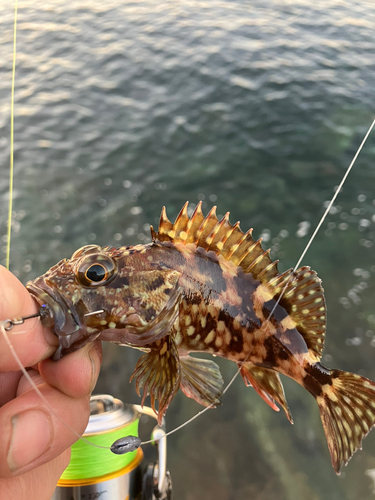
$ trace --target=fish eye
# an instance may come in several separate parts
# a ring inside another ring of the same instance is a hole
[[[90,287],[101,286],[108,283],[113,277],[115,275],[116,267],[114,260],[107,256],[102,254],[89,255],[80,261],[76,269],[76,276],[79,283],[86,287]]]
[[[96,282],[100,282],[104,280],[105,279],[107,274],[106,270],[104,266],[100,264],[93,264],[87,269],[85,274],[86,278],[90,281]]]

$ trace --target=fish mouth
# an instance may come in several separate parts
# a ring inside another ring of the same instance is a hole
[[[64,354],[79,349],[82,345],[77,345],[83,336],[84,326],[81,322],[73,304],[67,297],[52,286],[45,280],[41,278],[37,278],[36,280],[28,282],[25,286],[40,306],[40,315],[43,326],[50,327],[59,340],[59,346],[53,357],[54,361],[60,359]]]

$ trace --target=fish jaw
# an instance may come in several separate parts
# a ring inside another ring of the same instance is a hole
[[[40,306],[40,312],[42,324],[47,327],[53,327],[52,329],[59,341],[59,346],[53,357],[55,361],[59,360],[63,355],[81,348],[88,342],[93,341],[100,333],[100,331],[92,328],[88,329],[83,322],[74,305],[66,296],[59,292],[56,288],[51,286],[42,276],[26,285],[29,292]]]
[[[129,329],[125,327],[113,329],[106,327],[111,321],[102,320],[105,325],[100,325],[100,317],[111,318],[109,311],[102,310],[97,316],[89,312],[86,304],[80,300],[75,305],[69,296],[56,287],[50,279],[41,276],[25,286],[40,306],[41,323],[46,327],[50,327],[58,339],[59,345],[53,357],[53,361],[58,361],[62,357],[83,347],[89,342],[93,341],[100,336],[99,340],[109,341],[130,346],[132,341],[138,345],[137,341],[138,333],[146,329],[144,323],[136,313],[129,316]]]

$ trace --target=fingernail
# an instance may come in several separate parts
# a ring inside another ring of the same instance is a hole
[[[12,428],[12,433],[9,450],[7,458],[8,465],[11,471],[14,472],[30,464],[44,453],[50,445],[52,435],[51,422],[49,416],[44,411],[38,410],[29,410],[16,415],[11,418]]]
[[[98,348],[96,344],[94,344],[94,345],[90,350],[88,353],[91,364],[92,373],[90,387],[90,391],[91,393],[94,389],[97,381],[98,376],[100,361],[100,357]]]

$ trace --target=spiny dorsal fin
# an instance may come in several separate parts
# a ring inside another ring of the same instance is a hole
[[[280,301],[280,305],[286,309],[299,332],[303,335],[314,361],[319,361],[323,353],[326,324],[326,310],[324,292],[321,282],[315,271],[311,270],[308,266],[300,267],[294,274],[291,269],[275,277],[268,281],[267,286],[273,290],[275,300],[279,297],[282,291],[284,291],[283,295]]]
[[[229,223],[229,212],[219,221],[216,215],[216,207],[214,206],[205,218],[201,209],[201,202],[199,202],[190,218],[187,213],[188,201],[182,208],[173,225],[169,220],[164,206],[161,214],[158,232],[151,228],[152,241],[169,242],[176,244],[193,244],[198,248],[204,248],[207,252],[211,251],[242,268],[245,273],[251,273],[255,279],[259,279],[264,283],[278,275],[277,266],[277,261],[273,262],[269,256],[269,250],[264,251],[261,245],[261,239],[256,241],[252,237],[252,228],[244,234],[239,226],[239,222],[233,225]]]

